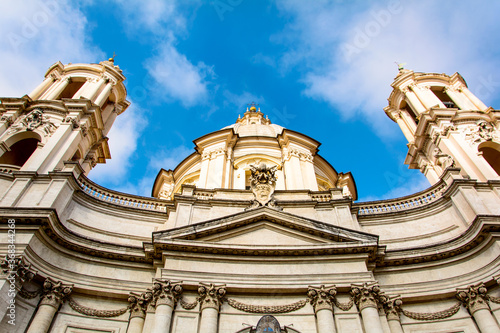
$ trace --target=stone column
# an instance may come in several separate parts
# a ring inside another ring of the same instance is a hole
[[[377,283],[365,283],[361,285],[351,284],[351,293],[361,315],[364,327],[366,333],[384,333],[380,320],[378,310],[378,299],[381,294],[381,290]]]
[[[170,330],[172,314],[175,307],[175,304],[182,292],[181,282],[172,282],[168,280],[163,280],[155,279],[153,286],[154,301],[156,305],[154,324],[152,332],[155,333],[169,333]]]
[[[146,312],[145,319],[143,327],[143,332],[150,332],[152,331],[154,327],[155,313],[155,306],[154,301],[153,301],[148,304]]]
[[[397,123],[400,127],[404,135],[409,142],[411,142],[414,140],[414,136],[410,128],[410,127],[402,117],[402,113],[404,112],[400,112],[395,118]]]
[[[73,285],[68,285],[64,284],[60,281],[55,281],[50,278],[47,278],[44,283],[42,297],[39,307],[26,333],[47,333],[50,326],[55,315],[58,310],[60,305],[71,292],[73,288]]]
[[[200,305],[201,314],[200,327],[199,333],[218,333],[218,315],[223,298],[226,293],[225,285],[221,285],[207,284],[201,283],[198,289]]]
[[[35,100],[39,98],[51,84],[55,81],[55,78],[52,73],[51,75],[46,78],[45,79],[45,80],[30,93],[29,96],[32,100]]]
[[[109,95],[114,85],[114,82],[110,80],[109,80],[104,88],[100,94],[96,98],[94,103],[99,106],[102,107],[104,102],[105,102]]]
[[[80,88],[73,96],[72,99],[78,99],[82,97],[83,97],[84,91],[88,89],[89,85],[91,85],[93,80],[92,78],[87,78],[85,81],[85,82]]]
[[[462,86],[459,88],[459,92],[463,92],[466,97],[476,106],[478,110],[483,111],[485,111],[488,107],[466,87],[464,86]]]
[[[406,100],[410,107],[414,112],[417,116],[426,111],[426,109],[422,102],[419,99],[413,90],[411,90],[407,87],[400,90],[405,94],[406,98],[405,100]]]
[[[94,78],[90,78],[86,79],[91,82],[91,86],[85,91],[82,93],[82,97],[92,100],[95,98],[97,93],[102,86],[106,83],[107,83],[107,78],[103,77],[101,77],[98,79]]]
[[[129,324],[127,329],[127,333],[142,333],[145,320],[146,313],[147,307],[149,303],[152,299],[152,291],[148,291],[142,294],[130,293],[128,300],[130,304],[130,315]]]
[[[57,99],[59,96],[69,84],[71,81],[71,77],[67,77],[63,79],[62,79],[60,83],[56,86],[54,90],[48,92],[48,94],[44,99],[50,100],[53,99]]]
[[[404,333],[400,320],[400,315],[402,303],[402,300],[400,296],[388,297],[384,295],[381,299],[383,299],[383,306],[387,320],[391,333]]]
[[[478,284],[469,286],[468,288],[457,289],[457,298],[462,302],[474,319],[481,333],[500,333],[500,328],[495,319],[491,313],[489,306],[487,303],[487,289],[482,282]]]
[[[332,302],[335,297],[336,293],[336,288],[334,285],[328,286],[321,285],[320,287],[309,286],[308,292],[307,294],[310,299],[311,304],[313,305],[316,317],[317,333],[335,333],[336,331],[333,313],[333,307]]]

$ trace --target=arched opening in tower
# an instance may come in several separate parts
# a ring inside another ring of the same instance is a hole
[[[445,87],[442,87],[438,86],[436,87],[431,87],[431,90],[437,98],[439,98],[441,102],[445,105],[446,108],[457,108],[456,104],[454,102],[449,96],[446,92]]]
[[[481,152],[483,157],[490,165],[495,171],[499,176],[500,174],[500,145],[496,144],[496,147],[486,146],[481,147],[478,149],[480,153]]]
[[[399,108],[402,112],[406,112],[413,120],[415,124],[418,124],[418,120],[417,113],[408,105],[406,101],[402,101],[399,107]]]
[[[10,151],[5,152],[0,158],[0,164],[6,165],[23,166],[37,148],[37,146],[40,141],[35,138],[26,138],[15,143],[10,147]]]
[[[66,98],[71,99],[79,90],[84,84],[85,83],[84,79],[81,79],[81,80],[73,78],[71,83],[68,84],[68,85],[63,91],[56,99],[61,100],[59,99]]]

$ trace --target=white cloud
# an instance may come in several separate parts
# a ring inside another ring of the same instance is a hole
[[[387,105],[386,99],[391,91],[390,84],[397,72],[396,61],[409,63],[407,67],[416,71],[453,73],[458,71],[465,76],[472,91],[479,85],[489,104],[500,88],[500,78],[495,74],[499,64],[495,55],[499,50],[499,37],[496,33],[496,17],[500,4],[483,1],[479,2],[440,2],[430,1],[410,2],[389,1],[368,6],[363,1],[363,7],[350,3],[342,5],[325,1],[313,3],[296,1],[279,3],[280,10],[293,18],[283,33],[273,37],[275,41],[291,45],[291,50],[281,58],[281,67],[298,66],[303,73],[304,91],[307,96],[324,101],[337,108],[343,117],[363,117],[383,137],[399,130],[388,122],[382,108]],[[494,84],[480,83],[488,81]]]
[[[123,13],[122,19],[127,27],[127,33],[142,40],[153,40],[159,47],[154,51],[154,55],[146,60],[143,64],[152,80],[146,82],[145,88],[163,97],[169,102],[180,101],[186,108],[202,104],[207,104],[210,80],[214,75],[213,69],[202,62],[193,63],[176,48],[179,39],[188,35],[187,23],[188,19],[192,19],[200,3],[199,1],[192,1],[188,2],[155,0],[148,1],[132,0],[114,0],[120,7]]]
[[[191,10],[197,5],[197,1],[191,1],[187,4],[181,1],[147,0],[149,1],[135,0],[111,0],[119,5],[122,20],[127,27],[124,31],[128,34],[139,34],[140,37],[144,37],[143,31],[148,31],[157,35],[161,35],[170,31],[175,31],[181,33],[185,32],[187,18],[182,11],[184,5],[189,6]]]
[[[0,42],[2,46],[0,50],[0,90],[3,96],[21,96],[28,93],[42,81],[46,70],[55,62],[60,61],[64,63],[71,62],[96,62],[104,59],[103,53],[92,45],[86,36],[88,35],[88,25],[85,17],[76,4],[70,4],[65,1],[55,1],[27,0],[22,2],[4,1],[0,2]]]
[[[175,169],[175,167],[187,157],[194,152],[194,148],[189,148],[185,146],[179,146],[166,150],[160,151],[151,156],[148,166],[148,169],[158,173],[161,168],[168,170],[169,169]]]
[[[154,79],[154,83],[150,84],[150,88],[155,90],[156,93],[167,98],[181,101],[184,106],[188,107],[200,104],[205,104],[208,97],[208,91],[209,79],[214,76],[213,70],[202,62],[195,65],[190,62],[185,55],[179,53],[171,42],[167,42],[159,49],[159,53],[145,62],[145,66],[150,76]]]
[[[98,183],[105,182],[108,184],[118,185],[123,183],[127,176],[131,165],[131,160],[137,148],[137,142],[141,133],[147,125],[144,115],[144,111],[140,109],[133,103],[124,113],[117,117],[113,126],[108,134],[109,139],[108,143],[110,148],[112,158],[104,164],[98,164],[89,174],[90,178]]]

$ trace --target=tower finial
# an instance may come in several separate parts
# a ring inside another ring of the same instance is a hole
[[[108,61],[114,63],[114,58],[116,57],[116,53],[114,52],[113,52],[113,56],[112,57],[108,59]]]
[[[395,62],[398,67],[399,72],[400,71],[404,70],[404,65],[405,67],[406,63],[400,63],[396,61]]]
[[[246,105],[250,106],[250,112],[257,112],[257,110],[256,106],[260,105],[258,104],[256,104],[256,103],[252,101],[252,102]],[[248,107],[247,110],[248,112]],[[260,112],[260,107],[259,110]]]

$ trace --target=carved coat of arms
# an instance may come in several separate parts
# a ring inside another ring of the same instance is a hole
[[[276,183],[276,178],[275,174],[277,166],[267,167],[265,163],[262,163],[258,166],[251,165],[250,168],[251,171],[250,184],[251,189],[254,195],[254,204],[249,208],[255,208],[261,206],[266,206],[277,208],[273,199]]]

